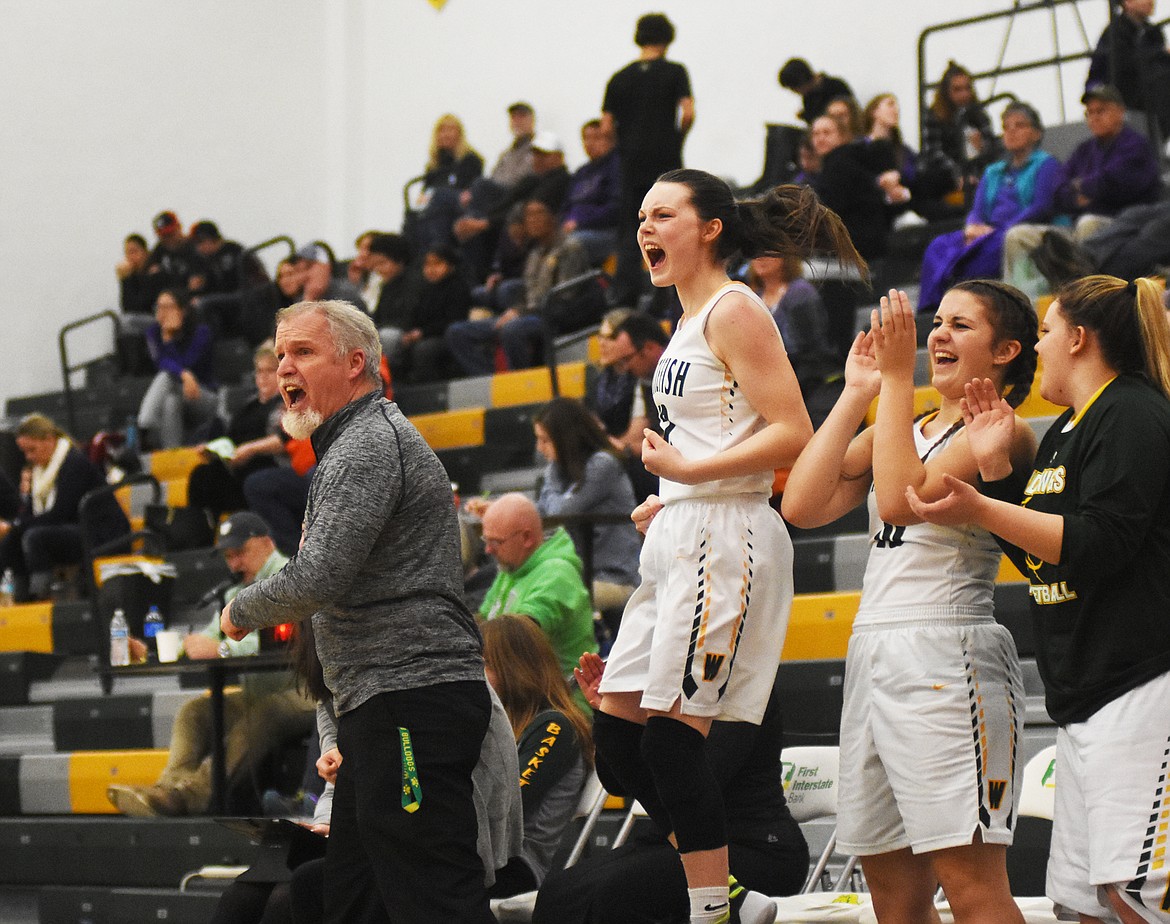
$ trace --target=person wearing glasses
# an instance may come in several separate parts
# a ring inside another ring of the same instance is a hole
[[[646,470],[641,457],[644,431],[648,428],[660,432],[657,413],[651,387],[651,379],[658,362],[670,339],[660,321],[643,312],[632,312],[613,328],[613,335],[608,346],[609,365],[616,373],[632,376],[634,380],[628,414],[627,429],[615,439],[615,446],[624,456],[637,501],[642,504],[650,495],[658,494],[659,477]]]
[[[519,613],[531,617],[545,632],[557,654],[563,676],[570,677],[582,652],[597,652],[597,645],[593,631],[592,604],[581,574],[582,565],[570,536],[562,526],[545,538],[540,515],[534,503],[522,494],[510,493],[501,496],[488,506],[482,517],[482,537],[485,550],[497,562],[498,572],[479,609],[480,618],[490,620],[506,613]]]

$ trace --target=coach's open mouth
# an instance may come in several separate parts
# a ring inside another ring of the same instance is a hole
[[[295,408],[305,397],[305,393],[303,389],[298,386],[290,384],[283,385],[282,393],[286,406],[290,409]]]

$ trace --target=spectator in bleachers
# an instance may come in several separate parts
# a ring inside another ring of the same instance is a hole
[[[895,205],[908,202],[917,178],[917,155],[904,141],[900,126],[900,108],[896,96],[891,93],[881,93],[871,99],[862,112],[863,141],[872,159],[871,163],[878,171],[879,184],[886,196],[887,202]]]
[[[277,311],[300,300],[303,289],[304,273],[298,268],[296,258],[290,257],[280,261],[276,267],[274,280],[245,290],[242,294],[238,326],[243,336],[251,346],[256,347],[274,336],[274,319]]]
[[[534,197],[525,204],[525,228],[531,243],[525,266],[523,301],[508,307],[497,317],[480,320],[466,320],[453,323],[446,331],[445,339],[453,357],[467,375],[489,375],[495,370],[494,351],[498,339],[510,369],[530,368],[536,361],[535,343],[541,338],[543,320],[540,313],[544,299],[550,288],[589,271],[588,255],[580,243],[564,234],[557,221],[555,213],[545,201]]]
[[[1103,32],[1093,53],[1085,86],[1086,92],[1102,84],[1111,84],[1118,89],[1127,108],[1146,113],[1158,121],[1163,139],[1170,134],[1170,52],[1161,26],[1151,22],[1155,0],[1121,0],[1112,4],[1116,11],[1110,23]]]
[[[786,896],[798,893],[809,871],[809,849],[799,825],[789,811],[779,779],[785,772],[781,751],[784,727],[782,709],[785,692],[777,679],[760,724],[717,720],[712,723],[708,740],[713,776],[726,806],[730,872],[741,886],[756,893],[752,896],[736,890],[731,894],[732,922],[776,921],[776,907],[761,896]],[[534,924],[628,924],[657,920],[684,921],[688,916],[687,883],[677,849],[648,818],[637,821],[629,839],[622,847],[594,852],[570,868],[552,871],[541,886],[532,920]],[[594,709],[600,708],[601,697],[597,688],[606,667],[598,656],[582,657],[581,669],[575,672],[584,695]],[[607,792],[629,796],[601,759],[596,769]]]
[[[676,33],[673,24],[663,13],[651,13],[638,18],[633,40],[639,49],[639,58],[614,74],[607,83],[602,106],[602,127],[616,138],[622,169],[622,182],[618,229],[618,262],[610,300],[613,305],[636,307],[645,285],[643,259],[636,238],[639,211],[643,197],[661,173],[681,167],[683,143],[695,120],[695,106],[687,70],[682,64],[665,59]]]
[[[526,102],[518,101],[508,106],[509,130],[513,137],[513,143],[501,153],[489,177],[491,182],[506,189],[514,186],[524,178],[533,172],[533,163],[531,146],[535,130],[536,117],[533,107]]]
[[[466,141],[463,124],[455,115],[445,114],[438,119],[433,130],[428,159],[422,179],[422,188],[407,216],[402,232],[422,251],[433,245],[452,242],[452,223],[470,201],[470,196],[462,195],[483,173],[483,159]]]
[[[523,277],[527,255],[531,245],[524,218],[525,203],[517,203],[510,210],[506,218],[504,228],[498,240],[488,275],[482,284],[472,288],[472,304],[484,309],[491,314],[497,314],[520,303],[523,298]],[[474,312],[471,319],[476,319]]]
[[[943,73],[931,104],[923,114],[921,159],[924,174],[949,180],[941,180],[941,188],[930,191],[931,196],[960,189],[968,201],[984,170],[998,155],[998,146],[990,120],[975,94],[973,77],[966,69],[951,60]]]
[[[879,183],[891,208],[897,215],[907,215],[915,222],[917,216],[931,219],[948,217],[954,210],[943,201],[944,196],[954,188],[954,177],[949,167],[929,166],[905,143],[900,124],[900,109],[897,98],[891,93],[881,93],[871,99],[863,111],[863,122],[870,166],[878,173]]]
[[[368,310],[358,287],[346,278],[335,275],[333,258],[326,248],[317,244],[309,244],[299,249],[294,256],[295,265],[300,275],[302,289],[301,298],[306,301],[323,300],[339,300],[348,301],[363,310]]]
[[[537,451],[547,460],[537,501],[537,509],[542,517],[595,514],[623,516],[623,522],[567,527],[580,557],[585,560],[584,547],[587,537],[592,551],[592,592],[594,609],[602,611],[622,609],[638,583],[638,558],[641,546],[640,538],[629,516],[636,504],[631,483],[622,463],[616,456],[604,429],[584,405],[572,398],[556,398],[537,413],[533,423]]]
[[[47,597],[56,569],[69,569],[83,562],[84,547],[79,508],[85,493],[105,485],[102,474],[51,419],[35,413],[22,418],[16,429],[16,442],[27,463],[27,488],[21,487],[17,513],[9,519],[0,519],[0,572],[11,568],[15,579],[14,597],[17,602]],[[91,545],[99,545],[129,532],[129,524],[115,499],[110,495],[93,507],[88,517],[92,532],[87,538]]]
[[[157,297],[155,313],[156,322],[146,330],[147,346],[156,371],[140,405],[137,421],[143,448],[169,448],[183,445],[189,436],[212,421],[217,408],[217,391],[213,368],[213,334],[206,324],[198,323],[186,292],[178,289],[166,289]]]
[[[120,305],[125,321],[144,330],[153,316],[154,305],[158,292],[158,277],[148,274],[149,252],[145,238],[136,232],[125,237],[123,245],[124,259],[116,265],[115,270],[120,289]]]
[[[376,291],[371,293],[366,290],[369,283],[369,269],[366,262],[369,252],[369,245],[375,235],[383,232],[372,230],[368,230],[360,233],[354,240],[355,255],[347,261],[343,261],[337,264],[334,269],[339,275],[344,275],[349,282],[358,288],[362,295],[363,299],[368,305],[376,302]]]
[[[211,707],[209,698],[200,696],[185,702],[176,716],[172,731],[167,764],[153,786],[114,784],[107,788],[108,800],[123,814],[139,817],[192,815],[206,812],[211,799]],[[290,675],[245,675],[242,690],[225,691],[224,710],[225,769],[229,778],[241,767],[258,763],[273,747],[311,733],[316,708],[312,697],[297,688]],[[217,531],[216,550],[222,554],[230,570],[240,581],[226,592],[229,603],[242,588],[276,574],[289,560],[275,548],[267,524],[255,514],[246,511],[234,514]],[[186,637],[182,649],[189,659],[255,655],[260,649],[256,632],[237,642],[221,635],[218,612],[203,629]],[[141,640],[131,640],[132,658],[145,658],[147,648]]]
[[[796,376],[814,428],[819,427],[836,401],[843,386],[843,367],[838,353],[829,339],[829,326],[827,313],[818,291],[803,275],[803,263],[799,259],[763,256],[751,260],[748,282],[770,311],[780,331],[786,352]]]
[[[635,377],[627,431],[619,437],[636,497],[640,504],[648,495],[657,493],[659,482],[658,477],[648,472],[642,462],[642,448],[645,428],[661,433],[661,426],[652,393],[651,378],[670,338],[659,321],[642,312],[633,312],[615,328],[613,367],[618,373],[627,373]]]
[[[398,362],[410,381],[420,383],[450,378],[457,370],[444,335],[452,325],[464,322],[471,307],[470,291],[461,269],[460,253],[450,245],[433,246],[424,256],[421,282],[409,308],[408,324],[399,341]]]
[[[792,180],[793,185],[814,185],[821,172],[822,160],[812,140],[811,132],[806,132],[802,135],[797,152],[797,163],[799,170]]]
[[[21,491],[19,486],[12,481],[4,471],[0,469],[0,519],[11,521],[19,514],[22,503],[22,496],[28,491]],[[31,477],[31,473],[27,476],[23,474],[29,470],[23,469],[21,478]]]
[[[181,224],[174,211],[162,211],[151,221],[158,242],[151,252],[146,271],[157,277],[155,293],[167,288],[187,289],[193,276],[201,271],[201,260],[192,243],[183,233]]]
[[[1092,136],[1078,146],[1065,165],[1065,178],[1056,192],[1057,219],[1064,228],[1070,223],[1073,238],[1081,243],[1106,226],[1118,212],[1129,206],[1157,201],[1161,188],[1160,170],[1157,157],[1149,141],[1142,133],[1127,125],[1125,104],[1119,92],[1111,86],[1100,85],[1084,93],[1085,118]],[[1039,246],[1042,236],[1054,225],[1021,223],[1009,229],[1005,237],[1003,272],[1005,280],[1026,290],[1030,289],[1037,278],[1028,256]]]
[[[279,435],[289,464],[261,468],[248,475],[243,482],[243,491],[248,509],[260,516],[270,527],[273,540],[282,553],[288,556],[294,555],[299,547],[309,492],[316,463],[316,457],[310,439],[290,439],[282,429]]]
[[[205,510],[214,524],[223,514],[247,508],[247,501],[243,492],[243,483],[251,473],[278,464],[277,459],[286,456],[279,420],[284,408],[279,392],[276,372],[278,363],[272,343],[268,342],[259,347],[253,355],[254,379],[256,394],[231,416],[224,434],[232,445],[231,455],[225,458],[204,446],[206,461],[196,466],[188,475],[187,506]]]
[[[592,264],[599,266],[615,252],[621,189],[621,170],[613,135],[604,128],[599,119],[587,121],[582,129],[582,142],[588,161],[573,173],[566,199],[566,207],[562,222],[564,231],[577,239],[585,248]]]
[[[461,190],[469,188],[474,180],[478,179],[483,173],[483,158],[467,143],[462,122],[453,114],[443,114],[434,125],[428,161],[424,175],[424,193],[442,188]]]
[[[378,232],[372,235],[366,244],[362,264],[367,270],[367,281],[363,296],[379,333],[384,355],[395,375],[401,374],[404,359],[402,341],[410,326],[412,306],[417,298],[417,281],[409,272],[413,251],[408,240],[402,235]]]
[[[825,113],[831,101],[839,96],[854,97],[853,91],[847,83],[840,78],[814,71],[806,60],[799,58],[790,58],[779,71],[778,81],[782,87],[802,97],[802,109],[797,116],[811,126],[816,119]]]
[[[563,148],[557,136],[550,132],[544,131],[536,134],[530,142],[532,171],[512,186],[498,199],[495,208],[482,215],[468,215],[456,221],[454,231],[464,258],[475,281],[484,278],[488,262],[498,240],[500,229],[510,210],[517,203],[537,199],[545,202],[555,215],[563,210],[571,176],[564,164]]]
[[[599,324],[597,373],[593,378],[586,397],[585,403],[598,418],[615,448],[624,453],[624,445],[615,439],[624,435],[629,428],[633,390],[636,380],[629,371],[618,372],[614,367],[615,360],[622,355],[615,346],[618,326],[633,312],[628,308],[614,308],[606,313]]]
[[[842,95],[834,97],[829,103],[824,114],[834,118],[838,123],[847,141],[851,141],[861,138],[865,133],[863,114],[858,101],[851,95]]]
[[[955,282],[966,279],[998,277],[1001,271],[1004,235],[1013,225],[1048,221],[1056,212],[1056,192],[1065,177],[1060,161],[1039,148],[1043,135],[1043,126],[1039,115],[1033,107],[1023,102],[1014,102],[1005,108],[1002,117],[1005,157],[988,167],[977,187],[972,208],[963,229],[937,237],[928,245],[923,261],[918,311],[933,311],[940,303],[943,293]]]
[[[201,260],[201,267],[190,281],[189,289],[204,295],[231,293],[250,283],[262,282],[266,276],[262,268],[254,258],[248,262],[246,271],[252,275],[241,277],[241,265],[245,260],[244,248],[239,242],[224,239],[215,223],[208,220],[198,221],[192,228],[190,238]]]
[[[268,281],[266,270],[257,258],[246,254],[242,245],[237,242],[224,239],[215,223],[207,220],[198,222],[193,226],[190,237],[202,264],[190,280],[189,287],[193,294],[193,303],[201,318],[210,324],[217,337],[246,335],[242,309],[244,290],[262,285]]]
[[[858,252],[868,260],[885,255],[891,219],[877,173],[867,162],[865,146],[861,143],[850,143],[843,132],[838,121],[829,115],[822,115],[813,122],[811,130],[812,143],[821,161],[821,171],[813,186],[821,200],[841,217]]]
[[[593,759],[591,724],[584,710],[573,700],[551,643],[538,624],[528,616],[505,613],[481,625],[486,676],[503,705],[516,740],[519,771],[517,783],[521,796],[524,832],[519,854],[511,857],[503,868],[496,871],[495,882],[488,893],[493,897],[504,897],[537,889],[549,871],[565,830],[571,822]]]
[[[533,619],[546,634],[557,656],[562,677],[569,678],[582,652],[598,650],[593,630],[592,605],[581,575],[581,563],[568,533],[561,526],[545,539],[538,509],[530,499],[518,493],[501,495],[489,505],[483,515],[482,532],[485,549],[497,562],[499,570],[478,612],[482,619],[489,620],[506,613],[521,613]]]

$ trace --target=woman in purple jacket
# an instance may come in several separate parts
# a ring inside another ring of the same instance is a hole
[[[217,405],[216,387],[213,376],[213,335],[207,326],[196,321],[187,293],[168,288],[159,295],[155,308],[156,322],[148,328],[145,335],[150,356],[157,370],[139,408],[138,423],[144,448],[170,448],[184,444],[184,436],[213,419]]]
[[[1006,107],[1002,115],[1004,158],[988,167],[980,181],[964,228],[935,238],[928,247],[923,259],[919,311],[933,311],[938,305],[944,292],[958,281],[975,278],[996,278],[1000,275],[1004,236],[1008,228],[1021,223],[1047,221],[1055,211],[1055,194],[1063,179],[1064,172],[1059,160],[1039,149],[1044,127],[1036,110],[1026,103],[1017,102]]]

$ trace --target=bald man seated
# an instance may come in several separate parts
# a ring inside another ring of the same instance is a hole
[[[540,515],[534,503],[521,493],[504,494],[488,506],[482,517],[482,536],[485,549],[497,562],[498,573],[480,608],[479,615],[488,620],[505,613],[526,615],[538,623],[551,641],[567,680],[582,653],[597,651],[590,597],[582,578],[582,565],[569,535],[561,526],[545,538]]]

